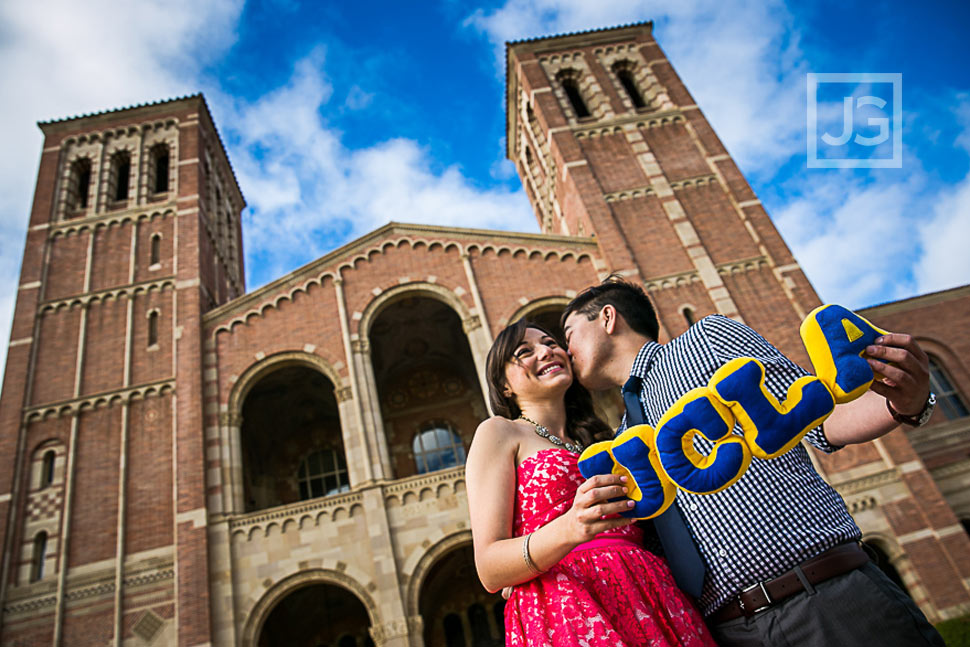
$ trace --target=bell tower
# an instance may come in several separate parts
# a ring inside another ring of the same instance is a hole
[[[507,45],[507,157],[515,163],[543,232],[595,238],[599,248],[598,273],[603,277],[615,271],[646,288],[659,312],[662,339],[676,336],[701,316],[717,312],[745,322],[803,366],[810,366],[798,332],[802,319],[821,302],[763,207],[653,37],[651,22],[615,28],[514,42]],[[870,544],[892,557],[892,567],[931,620],[960,616],[970,607],[970,583],[961,564],[970,563],[970,541],[903,431],[898,430],[874,442],[852,446],[827,456],[812,452],[817,467],[842,494]]]
[[[201,317],[203,313],[245,292],[239,215],[245,204],[203,98],[198,95],[149,105],[42,123],[44,141],[25,249],[0,409],[0,515],[5,520],[0,591],[3,612],[0,643],[45,645],[122,644],[126,631],[162,644],[196,645],[210,641],[203,420]]]
[[[719,312],[745,321],[785,348],[800,348],[796,332],[801,319],[819,300],[758,200],[652,36],[651,22],[625,27],[510,43],[507,47],[507,156],[515,163],[543,232],[596,238],[604,261],[600,273],[618,272],[645,285],[653,297],[668,335],[680,334],[695,318]]]

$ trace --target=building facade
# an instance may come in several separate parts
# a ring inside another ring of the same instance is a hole
[[[476,425],[487,416],[483,363],[495,333],[522,315],[553,323],[570,297],[614,271],[646,287],[658,308],[665,341],[708,313],[721,313],[749,324],[806,366],[797,326],[819,299],[740,172],[644,24],[509,44],[506,96],[508,156],[516,165],[543,232],[530,234],[390,223],[253,292],[244,291],[240,215],[245,203],[202,96],[40,124],[45,138],[25,250],[0,409],[0,514],[5,521],[0,585],[1,645],[274,645],[502,645],[502,598],[485,592],[475,577],[462,463]],[[920,332],[937,361],[935,384],[956,402],[936,415],[932,426],[816,458],[820,470],[842,492],[865,533],[932,620],[970,612],[970,543],[955,513],[970,517],[966,344],[939,321],[969,314],[966,289],[875,308],[866,314],[879,324]],[[618,405],[608,394],[598,399],[603,415],[616,421]]]

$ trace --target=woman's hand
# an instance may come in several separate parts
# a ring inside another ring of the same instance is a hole
[[[613,503],[609,500],[625,496],[628,492],[626,485],[627,477],[614,474],[592,476],[579,486],[572,507],[560,519],[570,543],[580,544],[590,540],[600,533],[632,524],[636,519],[615,516],[620,513],[631,509],[635,503],[627,497]]]

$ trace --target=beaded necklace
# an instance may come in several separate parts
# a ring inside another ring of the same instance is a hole
[[[550,433],[546,427],[528,418],[524,415],[520,414],[519,419],[526,421],[534,426],[536,434],[546,439],[553,444],[562,447],[571,452],[578,454],[582,452],[584,448],[579,442],[573,443],[564,441]]]

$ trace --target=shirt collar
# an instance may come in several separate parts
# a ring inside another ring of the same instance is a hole
[[[662,345],[652,340],[645,343],[638,352],[631,369],[630,375],[638,377],[642,379],[646,377],[649,372],[659,353],[662,349]]]

